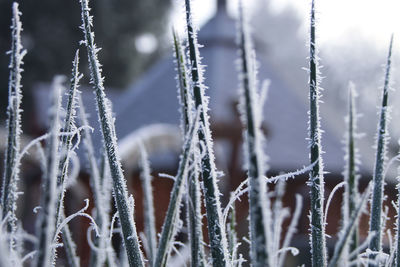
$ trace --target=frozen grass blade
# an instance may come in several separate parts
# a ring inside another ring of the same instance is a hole
[[[66,178],[68,175],[69,160],[72,147],[72,141],[73,135],[67,133],[70,133],[76,129],[75,123],[76,105],[76,94],[80,79],[83,76],[79,74],[79,50],[77,50],[75,56],[73,63],[71,83],[68,95],[66,114],[65,121],[63,128],[63,132],[68,134],[62,136],[60,144],[59,153],[60,161],[58,166],[57,187],[57,194],[58,192],[57,200],[55,225],[56,229],[65,218],[64,207],[64,201],[66,182]],[[71,267],[76,267],[80,266],[79,259],[76,254],[76,245],[74,244],[68,224],[62,229],[63,241],[68,261]],[[52,256],[54,262],[56,255],[56,248],[53,248]]]
[[[106,209],[106,203],[109,199],[106,196],[106,192],[102,190],[101,179],[101,175],[96,161],[92,139],[83,102],[80,94],[78,94],[79,117],[82,125],[84,127],[83,136],[83,141],[85,150],[89,165],[91,175],[90,180],[90,184],[92,191],[96,211],[95,220],[100,230],[101,236],[94,239],[94,244],[98,246],[100,249],[110,248],[106,250],[106,253],[100,253],[92,250],[89,263],[89,266],[102,266],[106,255],[109,262],[109,266],[114,266],[114,257],[110,251],[111,249],[110,245],[107,245],[107,238],[109,234],[109,221]]]
[[[187,29],[188,37],[189,55],[191,70],[191,86],[192,86],[196,109],[200,109],[200,128],[198,132],[198,141],[203,144],[201,154],[204,155],[201,160],[204,195],[209,233],[210,247],[213,266],[226,266],[229,258],[228,253],[225,226],[222,220],[222,215],[220,199],[220,192],[217,183],[217,177],[215,164],[210,130],[208,118],[208,101],[204,94],[205,87],[203,84],[202,71],[202,67],[200,63],[197,39],[195,30],[192,23],[191,4],[191,0],[185,0]]]
[[[66,182],[66,178],[68,174],[69,161],[72,145],[72,141],[73,135],[67,134],[68,135],[63,135],[61,139],[59,152],[60,160],[58,167],[57,186],[57,191],[58,195],[57,200],[55,227],[57,228],[61,221],[65,220],[64,206],[64,201]],[[75,96],[81,77],[78,70],[79,66],[79,50],[77,50],[75,56],[73,63],[71,83],[68,95],[66,114],[63,130],[66,133],[70,133],[77,127],[75,126],[76,100]],[[64,245],[68,261],[71,267],[76,267],[80,266],[79,259],[76,254],[76,246],[73,241],[72,235],[67,224],[62,231]],[[53,248],[52,256],[54,261],[56,254],[56,248]]]
[[[231,211],[229,215],[228,230],[229,252],[231,257],[231,259],[230,259],[233,264],[237,258],[237,251],[238,241],[236,229],[236,224],[237,226],[236,219],[236,208],[234,202],[232,205]],[[231,192],[231,196],[232,198],[232,194]]]
[[[357,123],[357,116],[355,104],[356,91],[352,82],[349,82],[349,91],[348,104],[349,106],[348,115],[346,119],[347,125],[346,145],[345,148],[346,153],[345,158],[346,164],[344,173],[345,187],[345,191],[343,197],[343,202],[342,211],[343,213],[342,226],[345,227],[350,219],[350,215],[354,213],[359,199],[358,182],[359,177],[357,173],[357,169],[358,159],[357,150],[355,146],[355,139]],[[351,235],[351,239],[348,243],[346,251],[342,253],[342,258],[347,262],[348,254],[355,250],[358,245],[358,222],[357,222]]]
[[[260,106],[256,103],[259,98],[256,91],[255,71],[251,59],[251,45],[244,19],[242,2],[240,0],[239,9],[239,47],[241,63],[241,71],[240,75],[241,81],[241,90],[240,107],[242,122],[245,128],[244,132],[246,151],[246,165],[248,169],[249,183],[249,195],[250,233],[251,249],[250,253],[252,266],[271,266],[271,260],[268,242],[268,230],[267,213],[269,202],[266,197],[266,186],[263,180],[263,176],[265,172],[264,165],[264,155],[261,149],[262,145],[262,134],[260,129],[261,123],[261,117]]]
[[[203,245],[202,217],[201,208],[201,194],[199,176],[200,163],[198,157],[194,157],[195,162],[192,170],[189,170],[188,176],[188,196],[187,201],[188,217],[189,233],[191,252],[191,266],[197,266],[199,267],[206,266],[205,261],[205,255]]]
[[[71,151],[72,145],[72,141],[73,135],[67,135],[62,136],[60,146],[60,157],[59,170],[57,180],[57,189],[59,193],[59,197],[57,199],[56,226],[57,227],[59,223],[62,219],[63,209],[63,204],[65,193],[65,179],[67,176],[69,164],[69,155]],[[66,114],[65,121],[63,128],[63,132],[67,133],[71,132],[75,128],[76,128],[75,124],[76,102],[76,92],[79,85],[79,81],[82,77],[79,73],[79,50],[77,50],[75,56],[73,63],[71,83],[68,95]]]
[[[37,230],[39,242],[37,248],[38,253],[35,266],[40,267],[47,267],[53,265],[52,248],[55,231],[56,219],[57,187],[57,177],[59,162],[59,155],[58,151],[59,145],[59,134],[60,130],[59,119],[59,112],[61,108],[61,100],[62,82],[64,81],[64,77],[60,76],[54,77],[53,86],[53,106],[51,110],[51,128],[49,142],[47,147],[46,164],[46,169],[43,175],[43,190],[41,202],[41,207]]]
[[[175,235],[178,223],[177,222],[178,217],[182,199],[184,192],[185,178],[188,174],[190,156],[193,151],[196,139],[194,135],[197,133],[198,129],[199,120],[198,115],[185,138],[185,143],[183,147],[183,150],[173,188],[171,194],[170,200],[167,212],[162,229],[161,235],[157,252],[153,267],[162,267],[166,266],[169,254],[174,242],[174,235]]]
[[[128,195],[127,188],[120,162],[117,149],[116,137],[113,130],[115,128],[111,119],[111,111],[108,106],[103,83],[103,78],[101,74],[101,67],[97,57],[98,50],[94,42],[94,34],[92,31],[92,18],[89,14],[88,0],[81,0],[82,14],[82,28],[85,39],[85,44],[87,48],[89,64],[91,73],[91,82],[94,87],[96,98],[99,119],[105,147],[109,163],[111,175],[113,182],[114,196],[118,211],[121,224],[124,242],[128,260],[131,267],[139,267],[143,266],[143,260],[139,245],[135,224],[133,220],[133,215],[128,205]]]
[[[151,172],[147,152],[142,144],[140,144],[141,156],[140,160],[141,170],[141,176],[142,186],[144,197],[144,217],[145,233],[148,244],[148,253],[149,251],[148,259],[151,266],[154,261],[156,253],[157,241],[156,237],[155,216],[153,194],[153,189],[151,184],[152,180]]]
[[[285,193],[286,185],[285,181],[281,180],[276,184],[273,194],[274,194],[275,198],[273,205],[272,216],[272,227],[271,240],[272,244],[270,246],[274,256],[272,259],[274,265],[278,263],[279,258],[277,254],[280,249],[280,243],[282,234],[283,224],[284,220],[289,217],[290,213],[288,208],[283,206],[283,197]],[[282,248],[284,250],[288,248]]]
[[[397,180],[397,185],[396,187],[398,191],[397,200],[397,213],[396,228],[395,245],[394,243],[395,249],[395,256],[394,263],[396,263],[392,266],[400,267],[400,165],[397,170],[398,175]]]
[[[201,217],[202,219],[201,210],[201,196],[199,178],[200,170],[200,163],[198,158],[192,153],[190,157],[194,167],[190,169],[187,176],[188,178],[188,191],[187,206],[189,233],[189,238],[191,250],[191,266],[205,266],[205,258],[203,246],[203,238]],[[193,120],[192,116],[193,102],[188,83],[185,55],[182,46],[181,42],[176,32],[173,30],[174,47],[178,74],[178,97],[180,101],[181,113],[181,127],[185,136]]]
[[[388,99],[388,94],[390,83],[391,57],[392,53],[393,36],[392,34],[390,41],[386,67],[385,81],[384,82],[382,100],[382,106],[380,112],[380,118],[378,127],[377,144],[376,159],[374,171],[372,200],[370,218],[370,232],[374,232],[376,233],[369,243],[369,249],[374,252],[380,252],[382,249],[381,238],[382,240],[382,213],[383,193],[384,181],[383,177],[385,160],[387,145],[387,133]],[[374,259],[374,254],[369,259]],[[369,266],[375,266],[372,262]]]
[[[368,198],[370,194],[370,186],[368,186],[359,202],[355,206],[350,218],[344,226],[341,234],[335,246],[334,253],[328,267],[334,267],[339,264],[339,260],[347,244],[352,237],[352,233],[354,229],[357,225],[357,222],[364,208]],[[345,262],[346,265],[349,262]]]
[[[316,46],[315,25],[315,1],[312,0],[310,36],[310,62],[309,77],[310,91],[309,96],[310,100],[309,123],[309,132],[310,162],[312,163],[316,162],[310,172],[310,179],[309,183],[311,187],[311,213],[310,217],[311,237],[312,266],[317,267],[326,266],[326,252],[325,229],[323,222],[324,183],[322,158],[321,153],[321,134],[320,125],[319,104],[321,95],[319,85],[319,77],[318,62]]]
[[[296,195],[296,205],[294,213],[292,217],[292,219],[288,228],[287,229],[285,237],[281,248],[285,248],[289,247],[291,241],[293,236],[297,229],[297,225],[301,214],[301,210],[303,206],[303,200],[301,196],[297,194]],[[285,256],[286,258],[286,253],[285,251],[280,254],[280,255],[278,259],[278,267],[280,267],[284,266]]]
[[[193,109],[192,98],[189,89],[186,65],[185,55],[182,46],[181,42],[178,35],[174,29],[173,32],[174,48],[175,54],[178,74],[177,78],[178,82],[178,97],[180,102],[181,110],[181,126],[183,131],[185,135],[189,129],[189,126],[192,120],[192,107]]]
[[[66,257],[69,265],[69,267],[79,267],[80,265],[80,260],[76,253],[76,245],[73,240],[71,231],[70,230],[68,225],[65,225],[62,230],[62,235],[64,247],[66,253]],[[65,218],[65,214],[63,213],[61,218]]]
[[[22,99],[21,84],[22,61],[26,51],[22,49],[21,38],[22,24],[20,20],[20,16],[21,14],[18,8],[18,3],[14,2],[12,8],[13,13],[11,29],[12,31],[12,40],[11,45],[9,70],[10,68],[8,95],[9,95],[7,113],[7,146],[5,152],[5,156],[4,171],[0,205],[2,209],[2,220],[9,214],[7,225],[7,231],[11,233],[15,233],[17,220],[16,215],[18,193],[19,167],[20,162],[18,161],[20,150],[20,136],[22,132],[21,125],[21,111],[20,107]],[[14,247],[14,238],[10,238],[10,247]]]

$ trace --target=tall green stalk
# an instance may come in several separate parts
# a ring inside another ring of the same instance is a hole
[[[55,225],[56,229],[65,218],[64,203],[66,178],[68,174],[69,161],[72,145],[73,135],[70,134],[62,136],[59,150],[60,156],[58,168],[59,168],[57,176],[57,199]],[[75,127],[76,100],[75,98],[80,79],[82,77],[79,73],[79,50],[77,50],[75,56],[73,63],[71,83],[68,95],[66,114],[63,130],[66,133],[70,133]],[[73,241],[72,235],[67,224],[62,230],[63,242],[70,267],[76,267],[80,266],[78,258],[76,254],[76,246]],[[54,261],[56,255],[56,248],[53,248],[52,256]]]
[[[63,77],[58,76],[54,79],[53,86],[53,105],[51,111],[51,125],[50,138],[47,147],[46,164],[46,168],[44,173],[42,182],[43,186],[40,215],[37,227],[38,241],[37,249],[38,253],[36,260],[35,266],[40,267],[46,267],[54,265],[52,254],[53,248],[52,248],[55,231],[56,221],[56,207],[58,194],[57,193],[57,177],[59,162],[59,155],[58,151],[59,145],[59,134],[60,130],[59,113],[61,106],[61,96]]]
[[[113,252],[108,240],[109,230],[109,220],[107,210],[108,202],[111,200],[107,197],[110,193],[105,191],[102,185],[101,177],[104,177],[104,171],[101,173],[96,161],[93,144],[84,106],[81,95],[78,94],[79,117],[81,122],[81,125],[84,126],[83,133],[83,141],[86,154],[89,163],[90,173],[90,184],[92,191],[96,213],[95,220],[100,230],[101,236],[94,238],[94,244],[98,246],[100,250],[106,249],[106,253],[100,253],[97,251],[91,251],[89,266],[91,267],[103,265],[106,257],[109,266],[115,266]],[[102,161],[104,161],[104,154],[102,154]]]
[[[262,134],[260,129],[261,125],[261,117],[260,106],[258,106],[258,96],[256,90],[255,71],[252,67],[250,54],[251,50],[250,38],[245,24],[242,3],[240,0],[239,17],[239,47],[241,63],[241,71],[240,75],[241,79],[241,100],[242,122],[245,127],[244,131],[246,150],[246,165],[248,169],[249,185],[250,232],[251,264],[258,267],[267,266],[271,266],[271,258],[269,251],[267,229],[269,225],[267,221],[267,213],[269,203],[266,196],[266,185],[263,179],[265,172],[263,158],[262,144],[261,142]]]
[[[60,216],[63,211],[63,204],[65,193],[65,179],[67,176],[69,164],[69,156],[72,145],[72,140],[73,136],[69,134],[62,136],[60,146],[60,159],[58,175],[57,180],[57,188],[59,195],[58,199],[56,216],[57,216],[56,222],[57,226],[60,222],[61,216]],[[66,114],[65,120],[63,128],[63,132],[68,133],[72,131],[75,126],[76,100],[76,92],[79,85],[79,80],[81,79],[81,75],[79,73],[79,50],[77,50],[75,56],[73,63],[71,83],[68,95]]]
[[[193,92],[195,103],[195,107],[200,110],[200,128],[198,132],[198,140],[205,145],[201,147],[203,156],[201,160],[203,184],[209,236],[212,262],[213,266],[226,266],[229,258],[225,227],[223,223],[220,199],[220,192],[217,183],[217,177],[215,164],[210,130],[208,118],[208,100],[205,98],[203,81],[202,77],[196,33],[193,27],[190,0],[185,0],[186,12],[186,18],[188,38],[189,55],[191,70],[191,83],[193,87]]]
[[[189,233],[191,252],[191,267],[202,267],[206,266],[206,259],[203,244],[202,216],[201,209],[201,191],[199,178],[200,172],[200,163],[196,157],[194,157],[195,162],[193,164],[195,165],[193,171],[188,173],[187,177],[188,179],[188,196],[187,200],[188,218]]]
[[[203,244],[203,237],[201,217],[201,195],[199,179],[200,169],[199,159],[192,153],[190,157],[193,165],[187,176],[188,181],[187,190],[188,188],[187,209],[189,235],[189,239],[191,251],[191,266],[205,266],[204,258],[205,259]],[[176,32],[173,30],[174,47],[178,73],[178,93],[181,109],[181,127],[185,137],[193,120],[192,112],[193,106],[193,102],[188,83],[185,55],[179,38]]]
[[[396,230],[395,242],[396,250],[394,260],[394,265],[392,266],[400,267],[400,165],[397,170],[397,185],[396,187],[398,191],[397,200],[397,211]]]
[[[354,86],[351,82],[349,85],[349,96],[348,100],[349,107],[347,120],[348,128],[346,142],[346,166],[344,174],[346,183],[345,186],[344,198],[343,215],[343,228],[345,226],[356,208],[357,202],[359,198],[358,185],[358,179],[356,163],[356,157],[355,136],[357,116],[356,112],[355,103],[355,90]],[[350,253],[356,249],[358,245],[358,236],[359,234],[358,227],[355,227],[353,232],[351,235],[351,240],[347,249],[347,252]]]
[[[192,121],[192,109],[193,107],[191,93],[190,95],[186,66],[186,61],[185,56],[180,39],[177,33],[173,30],[174,49],[177,67],[178,77],[177,76],[178,84],[178,97],[180,102],[181,112],[181,126],[183,131],[185,135],[189,129],[190,124]]]
[[[310,62],[309,77],[310,91],[309,96],[310,100],[309,123],[309,134],[310,160],[311,164],[316,163],[311,170],[309,175],[311,190],[311,216],[310,214],[311,221],[310,225],[311,229],[311,241],[312,263],[312,267],[319,267],[326,266],[327,263],[325,233],[325,226],[323,222],[324,183],[323,168],[321,152],[321,133],[320,126],[319,103],[321,95],[319,86],[318,67],[315,30],[316,30],[315,13],[315,1],[312,0],[311,15],[310,40]]]
[[[385,160],[387,145],[387,130],[388,96],[390,81],[391,60],[392,54],[393,36],[392,34],[390,41],[386,67],[386,72],[382,95],[382,104],[380,112],[380,118],[378,126],[378,130],[377,145],[375,166],[373,180],[373,191],[371,208],[370,219],[370,233],[374,231],[375,235],[371,239],[369,245],[369,249],[374,252],[378,252],[382,250],[382,209],[383,198],[384,176],[383,178]],[[370,263],[369,266],[377,266],[374,263]],[[370,256],[370,259],[374,259],[376,256]]]
[[[114,127],[111,117],[111,111],[108,106],[103,83],[104,79],[101,74],[101,68],[97,58],[97,54],[98,50],[94,42],[94,34],[92,31],[92,18],[89,14],[88,0],[81,0],[82,14],[82,28],[85,39],[85,44],[87,48],[89,64],[91,73],[91,82],[94,87],[96,98],[99,119],[105,147],[109,163],[111,175],[113,182],[114,196],[118,211],[122,229],[123,238],[128,260],[131,267],[140,267],[144,265],[140,249],[135,225],[132,212],[128,205],[128,195],[126,183],[122,170],[118,154],[116,138],[113,131]]]
[[[370,186],[368,186],[363,195],[354,208],[346,223],[343,228],[339,239],[336,244],[334,249],[334,253],[330,262],[329,263],[329,267],[334,267],[338,266],[340,258],[344,251],[346,246],[349,242],[352,237],[352,233],[357,225],[357,222],[367,201],[369,197],[370,191]],[[345,264],[349,264],[346,261]]]
[[[193,152],[192,151],[195,144],[195,135],[198,130],[198,118],[196,118],[186,136],[182,154],[179,165],[173,188],[171,193],[170,200],[164,222],[155,259],[153,266],[156,267],[165,267],[167,263],[169,253],[174,241],[173,239],[176,232],[177,226],[177,221],[184,191],[185,179],[188,174],[190,156]]]
[[[155,259],[157,243],[156,233],[155,218],[154,204],[153,195],[152,178],[151,173],[150,166],[147,153],[143,144],[140,145],[141,156],[140,160],[141,172],[140,178],[141,178],[143,194],[144,194],[144,225],[146,238],[147,242],[148,252],[149,253],[148,258],[151,266]]]
[[[229,251],[231,258],[232,259],[230,259],[232,263],[236,260],[237,260],[237,253],[238,239],[236,229],[237,225],[236,218],[236,208],[235,203],[232,203],[232,207],[231,211],[229,215],[228,229]],[[232,194],[231,192],[231,198],[232,196],[233,192]]]
[[[12,237],[16,230],[17,219],[16,215],[18,192],[19,168],[19,164],[18,160],[20,151],[20,136],[22,132],[21,125],[21,111],[20,107],[22,99],[21,84],[22,61],[26,51],[22,50],[21,39],[22,24],[20,20],[20,16],[21,14],[18,8],[18,3],[14,2],[12,8],[13,14],[11,27],[12,33],[11,39],[10,62],[9,67],[10,71],[8,89],[8,93],[9,101],[7,111],[7,146],[5,152],[5,157],[3,181],[1,194],[0,205],[2,213],[1,218],[4,219],[8,214],[7,227],[7,231],[10,232]],[[10,244],[13,248],[14,238],[10,238]]]

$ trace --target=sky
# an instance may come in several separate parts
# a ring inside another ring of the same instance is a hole
[[[371,41],[376,43],[377,45],[386,47],[389,41],[391,33],[400,36],[400,0],[318,0],[316,3],[318,17],[319,41],[321,45],[327,42],[348,42],[347,38],[355,31],[361,34]],[[309,22],[308,16],[310,7],[310,0],[263,0],[270,2],[274,11],[278,12],[289,5],[293,6],[297,11],[300,18],[304,18],[303,22],[307,25]],[[195,17],[200,25],[205,23],[211,17],[215,11],[215,0],[193,0],[193,9],[198,11]],[[228,0],[230,13],[234,13],[238,0]],[[244,2],[251,10],[259,0],[245,0]],[[179,22],[178,17],[175,21]],[[176,7],[177,11],[180,8]]]

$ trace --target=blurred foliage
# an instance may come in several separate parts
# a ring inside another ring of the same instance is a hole
[[[123,88],[131,82],[148,66],[157,59],[163,46],[164,33],[169,32],[166,28],[171,0],[94,0],[90,2],[94,18],[96,42],[101,49],[99,54],[100,60],[103,65],[103,73],[106,78],[105,83],[106,87]],[[23,33],[22,37],[23,45],[28,51],[24,61],[24,71],[22,80],[24,93],[24,102],[28,102],[30,91],[35,82],[42,81],[50,81],[55,74],[64,74],[69,76],[71,70],[74,53],[79,46],[79,42],[83,37],[80,29],[81,21],[79,0],[20,0],[20,9],[22,13]],[[0,0],[0,103],[1,113],[0,117],[4,118],[8,87],[8,71],[9,57],[6,53],[10,48],[10,38],[11,10],[12,0]],[[149,32],[155,36],[159,44],[156,50],[150,54],[140,54],[135,45],[135,41],[138,36]],[[85,50],[81,45],[81,71],[85,74],[87,83],[88,73]],[[25,105],[25,109],[30,108]]]

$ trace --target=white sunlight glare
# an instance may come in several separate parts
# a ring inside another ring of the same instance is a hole
[[[400,1],[396,0],[317,0],[316,5],[318,16],[319,39],[321,43],[328,42],[351,42],[351,39],[344,40],[341,38],[352,36],[351,34],[356,32],[366,37],[367,39],[375,41],[377,45],[386,47],[392,33],[400,37],[400,18],[399,14],[400,6]],[[273,0],[272,5],[278,11],[288,5],[294,6],[301,17],[305,18],[304,23],[308,23],[308,16],[310,5],[310,0]]]
[[[391,33],[395,33],[395,37],[400,35],[400,0],[316,0],[316,6],[318,14],[318,36],[320,44],[327,42],[352,42],[348,39],[344,40],[350,36],[355,32],[362,35],[368,39],[374,41],[377,45],[386,47],[390,37]],[[250,10],[260,1],[266,1],[270,2],[273,9],[277,12],[290,5],[298,11],[299,15],[303,22],[304,26],[308,28],[310,7],[311,0],[243,0],[244,4],[249,6]],[[193,10],[197,11],[194,15],[199,25],[203,25],[215,12],[215,6],[216,0],[192,0]],[[231,13],[235,13],[238,0],[227,0]],[[175,19],[175,25],[182,24],[181,20]],[[182,5],[176,4],[175,11],[180,9]],[[176,3],[183,3],[184,1],[176,1]]]

